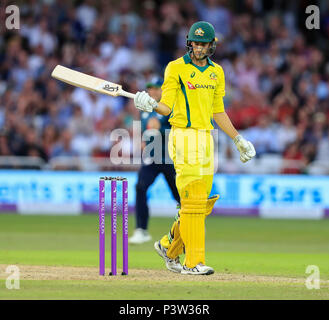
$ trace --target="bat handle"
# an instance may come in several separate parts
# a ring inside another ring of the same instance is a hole
[[[136,95],[123,90],[121,90],[120,95],[123,96],[127,97],[128,98],[134,99],[135,96]]]

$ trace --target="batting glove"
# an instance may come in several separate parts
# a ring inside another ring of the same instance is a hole
[[[142,111],[151,112],[157,107],[157,103],[155,99],[151,98],[147,92],[143,91],[142,92],[138,92],[135,94],[134,101],[135,107]]]
[[[240,153],[240,160],[244,163],[255,157],[256,153],[255,149],[252,143],[243,138],[241,135],[237,135],[233,140],[237,148]]]

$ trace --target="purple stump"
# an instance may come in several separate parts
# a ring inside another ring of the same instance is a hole
[[[103,178],[100,178],[99,183],[99,275],[105,275],[105,182]]]
[[[118,180],[115,179],[111,180],[111,271],[110,275],[117,275],[117,201],[117,181]]]
[[[123,203],[122,214],[122,221],[123,229],[122,227],[123,247],[123,270],[122,275],[127,275],[128,273],[128,182],[125,178],[122,182],[122,199]]]

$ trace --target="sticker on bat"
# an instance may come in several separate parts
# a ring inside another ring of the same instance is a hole
[[[115,92],[119,91],[119,86],[110,86],[109,84],[105,84],[103,87],[104,90],[111,92]]]

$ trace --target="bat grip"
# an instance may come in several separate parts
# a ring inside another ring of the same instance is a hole
[[[136,95],[123,90],[121,90],[120,95],[123,96],[127,97],[128,98],[134,99],[135,96]]]

